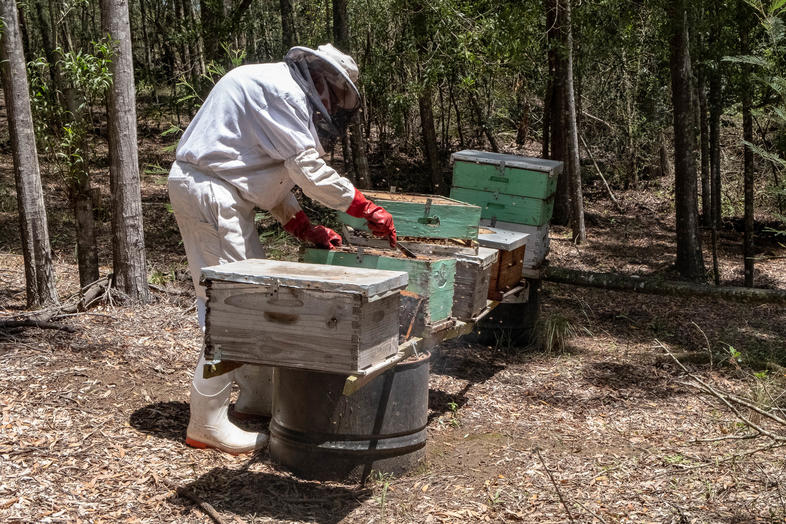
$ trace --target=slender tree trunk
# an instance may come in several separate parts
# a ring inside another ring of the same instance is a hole
[[[565,54],[562,50],[566,49],[563,0],[551,0],[550,9],[555,23],[549,26],[548,37],[550,44],[550,62],[554,61],[549,70],[554,74],[551,81],[552,88],[551,97],[551,113],[550,118],[551,134],[550,143],[551,151],[550,158],[567,162],[568,153],[567,146],[568,142],[567,133],[565,73],[567,68]],[[564,169],[558,179],[552,220],[554,224],[565,225],[569,224],[571,211],[570,204],[570,187],[568,179],[568,170]]]
[[[459,137],[459,143],[460,149],[466,149],[466,142],[464,136],[462,127],[461,114],[455,95],[452,81],[448,83],[448,88],[449,92],[450,102],[453,106],[454,110],[456,113],[456,126]]]
[[[151,47],[148,35],[148,31],[147,27],[148,23],[147,19],[146,0],[139,0],[140,12],[141,19],[140,22],[140,26],[143,40],[144,52],[144,69],[146,80],[151,82],[151,72],[152,66],[151,51]]]
[[[28,308],[58,303],[47,225],[47,218],[40,176],[25,64],[17,16],[17,8],[14,0],[1,0],[0,5],[0,16],[5,26],[0,34],[0,61],[13,159],[26,282],[26,296]]]
[[[292,0],[279,0],[280,4],[280,8],[282,29],[282,48],[284,53],[296,44],[297,39],[294,21]]]
[[[447,188],[443,187],[443,183],[437,143],[433,112],[432,88],[424,88],[418,98],[423,142],[427,162],[431,174],[432,190],[433,194],[446,194]]]
[[[746,144],[744,150],[744,246],[743,250],[744,258],[744,286],[753,288],[754,282],[754,182],[755,170],[753,152]],[[752,85],[750,81],[751,67],[745,63],[742,68],[741,96],[742,102],[743,132],[743,142],[753,143],[753,122],[751,109],[752,101]],[[740,21],[740,38],[742,46],[741,52],[744,56],[750,53],[749,35],[750,27],[746,24]],[[747,6],[742,3],[738,6],[743,14],[747,11]]]
[[[220,39],[222,35],[221,27],[224,19],[224,6],[222,0],[200,0],[200,16],[204,58],[205,62],[209,62],[218,59]]]
[[[694,157],[695,134],[692,125],[690,85],[691,71],[687,17],[686,0],[670,0],[669,9],[671,24],[670,49],[670,61],[674,125],[676,230],[677,244],[677,256],[676,265],[680,275],[693,280],[702,280],[704,276],[704,268],[698,224],[696,172]]]
[[[492,130],[486,118],[484,111],[479,102],[475,94],[469,94],[470,98],[476,117],[478,125],[482,133],[486,138],[488,140],[490,148],[495,152],[499,152],[500,149]]]
[[[83,288],[98,280],[100,276],[96,237],[94,211],[92,193],[88,167],[88,160],[85,158],[72,174],[73,179],[70,190],[73,210],[76,223],[77,243],[77,256],[80,284]],[[87,149],[83,146],[79,152],[83,155],[87,154]]]
[[[111,189],[113,206],[112,224],[113,240],[113,263],[115,286],[131,298],[132,302],[149,302],[149,292],[147,280],[139,169],[138,163],[135,96],[128,13],[128,0],[102,0],[102,26],[116,44],[111,65],[113,81],[109,96],[108,122],[109,132]]]
[[[544,0],[544,7],[546,15],[546,31],[548,47],[548,73],[546,76],[546,82],[544,99],[542,148],[542,154],[543,158],[552,158],[551,139],[553,92],[554,90],[553,83],[556,76],[556,51],[553,44],[553,28],[556,22],[556,9],[553,9],[554,0]]]
[[[565,82],[567,118],[568,150],[567,166],[571,208],[570,219],[573,239],[576,244],[583,244],[586,240],[586,233],[584,219],[583,201],[578,134],[576,115],[576,105],[574,93],[573,72],[573,38],[571,14],[571,0],[565,0],[565,17],[567,52]]]
[[[49,65],[50,80],[56,91],[61,84],[58,80],[57,75],[58,68],[57,65],[57,58],[55,54],[54,47],[50,39],[50,28],[44,15],[43,8],[40,0],[34,1],[34,7],[44,50],[44,54]],[[53,103],[57,96],[52,96]]]
[[[711,196],[712,222],[716,227],[720,227],[721,221],[721,179],[720,156],[720,120],[722,108],[721,107],[721,92],[720,77],[718,71],[713,71],[711,76],[709,96],[710,110],[710,174]]]
[[[349,149],[344,149],[345,159],[351,158],[351,163],[354,183],[362,189],[370,187],[370,177],[364,137],[362,109],[355,114],[350,122],[348,139]],[[349,30],[349,20],[347,12],[347,0],[333,0],[333,32],[336,45],[347,54],[352,52]]]
[[[710,227],[712,222],[711,195],[710,182],[710,153],[709,126],[707,114],[707,96],[706,98],[704,67],[700,66],[698,73],[699,122],[700,127],[701,173],[701,179],[702,225],[706,227]]]
[[[427,46],[429,37],[427,11],[421,0],[409,1],[410,28],[413,34],[418,55],[418,79],[423,85],[418,97],[418,103],[420,118],[423,148],[431,178],[432,193],[437,194],[447,194],[448,188],[443,183],[433,112],[433,87],[428,79],[422,76],[419,65],[427,59]]]

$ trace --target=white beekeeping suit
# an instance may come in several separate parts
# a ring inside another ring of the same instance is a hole
[[[395,243],[395,229],[389,213],[365,199],[352,183],[325,164],[317,127],[336,135],[359,105],[359,94],[353,82],[357,77],[357,67],[352,59],[329,44],[314,50],[301,47],[292,48],[283,63],[244,65],[231,70],[214,87],[180,140],[168,181],[170,199],[183,240],[196,293],[200,326],[204,327],[206,294],[199,282],[200,268],[250,258],[264,257],[254,222],[254,208],[269,210],[288,232],[326,249],[342,245],[340,236],[328,228],[311,225],[291,191],[297,184],[305,194],[327,206],[368,220],[371,230]],[[266,445],[266,435],[243,431],[228,420],[227,413],[233,378],[239,382],[241,395],[235,410],[255,414],[269,414],[269,370],[259,366],[248,366],[207,380],[202,374],[204,359],[200,356],[191,390],[191,415],[186,442],[197,447],[213,447],[237,454]]]

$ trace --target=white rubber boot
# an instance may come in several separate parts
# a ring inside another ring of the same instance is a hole
[[[238,418],[263,417],[270,417],[272,413],[272,381],[273,367],[258,365],[244,365],[235,370],[234,379],[239,387],[239,396],[234,408],[234,413]]]
[[[266,447],[269,436],[265,433],[248,432],[230,422],[227,415],[229,405],[234,372],[230,372],[216,377],[208,378],[203,377],[204,356],[201,355],[194,376],[191,389],[190,406],[190,419],[187,431],[186,443],[192,447],[201,448],[215,448],[231,454],[239,454]]]

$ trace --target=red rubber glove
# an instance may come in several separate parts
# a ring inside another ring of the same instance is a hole
[[[353,201],[346,211],[348,215],[358,218],[365,218],[372,233],[377,236],[388,238],[391,247],[395,247],[397,242],[396,232],[392,216],[383,208],[366,199],[360,191],[356,189]]]
[[[334,231],[321,225],[313,226],[303,211],[301,210],[288,222],[283,226],[286,231],[302,241],[310,242],[320,248],[327,249],[334,249],[342,245],[342,237]]]

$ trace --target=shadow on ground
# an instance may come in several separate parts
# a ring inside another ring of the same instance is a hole
[[[183,488],[220,512],[232,513],[242,518],[262,517],[279,521],[306,521],[327,524],[339,522],[371,496],[371,490],[359,487],[329,483],[304,481],[293,477],[273,473],[223,468],[215,468]],[[181,489],[177,496],[169,499],[171,503],[189,507],[195,504]]]
[[[129,422],[131,426],[140,431],[157,437],[175,441],[184,441],[189,418],[189,405],[184,402],[168,401],[170,402],[159,402],[142,407],[131,414]]]

